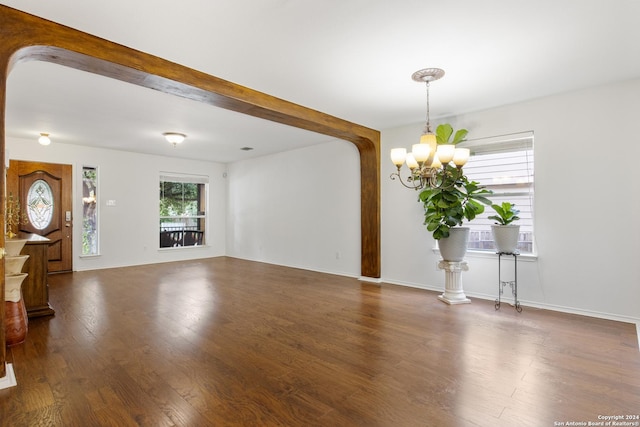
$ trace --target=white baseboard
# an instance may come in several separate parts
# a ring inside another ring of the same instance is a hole
[[[0,390],[3,389],[9,388],[15,386],[17,386],[17,383],[15,375],[12,364],[8,363],[4,366],[6,366],[6,373],[5,377],[0,378]]]
[[[359,279],[360,281],[377,284],[381,284],[382,282],[383,281],[379,278],[373,278],[365,276],[360,276]]]
[[[640,345],[640,318],[609,313],[580,309],[552,304],[548,304],[524,300],[520,300],[521,305],[536,308],[567,313],[616,321],[635,324],[639,335],[639,347]],[[383,280],[384,283],[417,288],[439,292],[444,290],[444,286],[435,287],[412,283],[403,283]],[[495,300],[497,295],[482,294],[482,293],[465,292],[466,296],[487,300]],[[513,296],[509,295],[505,295],[502,299],[507,303],[513,302]]]

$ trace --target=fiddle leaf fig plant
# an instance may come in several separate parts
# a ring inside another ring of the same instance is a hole
[[[496,220],[496,224],[503,225],[508,225],[515,221],[520,219],[518,215],[520,212],[520,210],[516,209],[514,204],[507,202],[503,202],[499,205],[495,204],[490,205],[497,214],[488,217],[488,219]]]
[[[455,166],[447,165],[438,172],[441,184],[434,188],[429,187],[419,193],[419,199],[423,204],[425,212],[424,220],[427,230],[431,232],[434,239],[438,240],[449,236],[451,227],[462,225],[464,220],[471,221],[478,215],[484,212],[485,205],[490,205],[491,201],[485,196],[492,193],[477,182],[468,180]]]
[[[491,201],[486,196],[493,193],[475,181],[471,181],[465,176],[461,165],[455,166],[448,164],[439,167],[432,170],[434,181],[419,193],[419,200],[424,206],[424,223],[428,231],[432,233],[433,238],[437,240],[449,237],[451,227],[461,226],[464,220],[471,221],[484,212],[485,205],[491,205]],[[436,130],[436,141],[438,145],[445,144],[456,144],[464,140],[468,133],[467,129],[461,129],[455,132],[450,124],[440,124]]]

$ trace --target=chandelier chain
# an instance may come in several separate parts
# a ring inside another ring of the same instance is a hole
[[[429,92],[429,88],[430,84],[428,80],[426,82],[427,106],[426,113],[426,127],[425,129],[426,133],[431,133],[430,114],[430,109]]]

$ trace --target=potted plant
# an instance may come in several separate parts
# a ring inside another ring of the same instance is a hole
[[[485,205],[490,205],[491,201],[485,197],[492,192],[486,189],[477,182],[469,180],[464,174],[461,166],[446,164],[436,170],[436,186],[428,187],[420,192],[419,199],[423,204],[425,212],[424,220],[427,230],[431,232],[434,239],[438,240],[441,254],[445,261],[462,261],[466,252],[469,231],[468,227],[460,227],[464,221],[471,221],[478,215],[484,212]],[[437,144],[451,144],[461,142],[468,133],[465,128],[454,133],[450,124],[439,125],[436,131]],[[453,134],[453,141],[449,140]]]
[[[492,231],[497,253],[516,253],[517,247],[520,226],[512,223],[520,219],[518,215],[521,212],[515,208],[515,204],[508,202],[503,202],[500,204],[492,204],[491,206],[497,215],[492,215],[487,218],[497,221],[492,227]]]

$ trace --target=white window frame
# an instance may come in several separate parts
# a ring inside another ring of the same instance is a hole
[[[530,243],[527,249],[525,244],[521,245],[520,253],[525,256],[536,256],[534,228],[534,197],[535,193],[534,184],[534,131],[528,131],[519,133],[469,140],[462,142],[457,146],[471,149],[471,157],[464,169],[465,175],[471,180],[477,181],[482,185],[494,192],[489,199],[498,204],[502,201],[510,201],[521,211],[519,220],[521,237]],[[496,222],[487,218],[496,213],[490,206],[486,206],[484,213],[465,225],[470,227],[471,233],[468,250],[473,253],[495,253],[491,231],[491,226]],[[489,168],[481,163],[488,160],[494,163]],[[521,153],[514,157],[512,153]],[[499,158],[505,159],[500,162]]]
[[[184,216],[162,216],[158,215],[157,227],[159,234],[162,233],[162,219],[175,219],[184,218],[200,220],[204,223],[203,244],[199,245],[163,246],[161,241],[159,241],[159,250],[187,249],[206,246],[209,236],[209,216],[208,212],[209,204],[209,177],[202,175],[195,175],[171,172],[160,172],[159,180],[159,184],[163,182],[177,182],[204,185],[203,208],[203,214]]]

